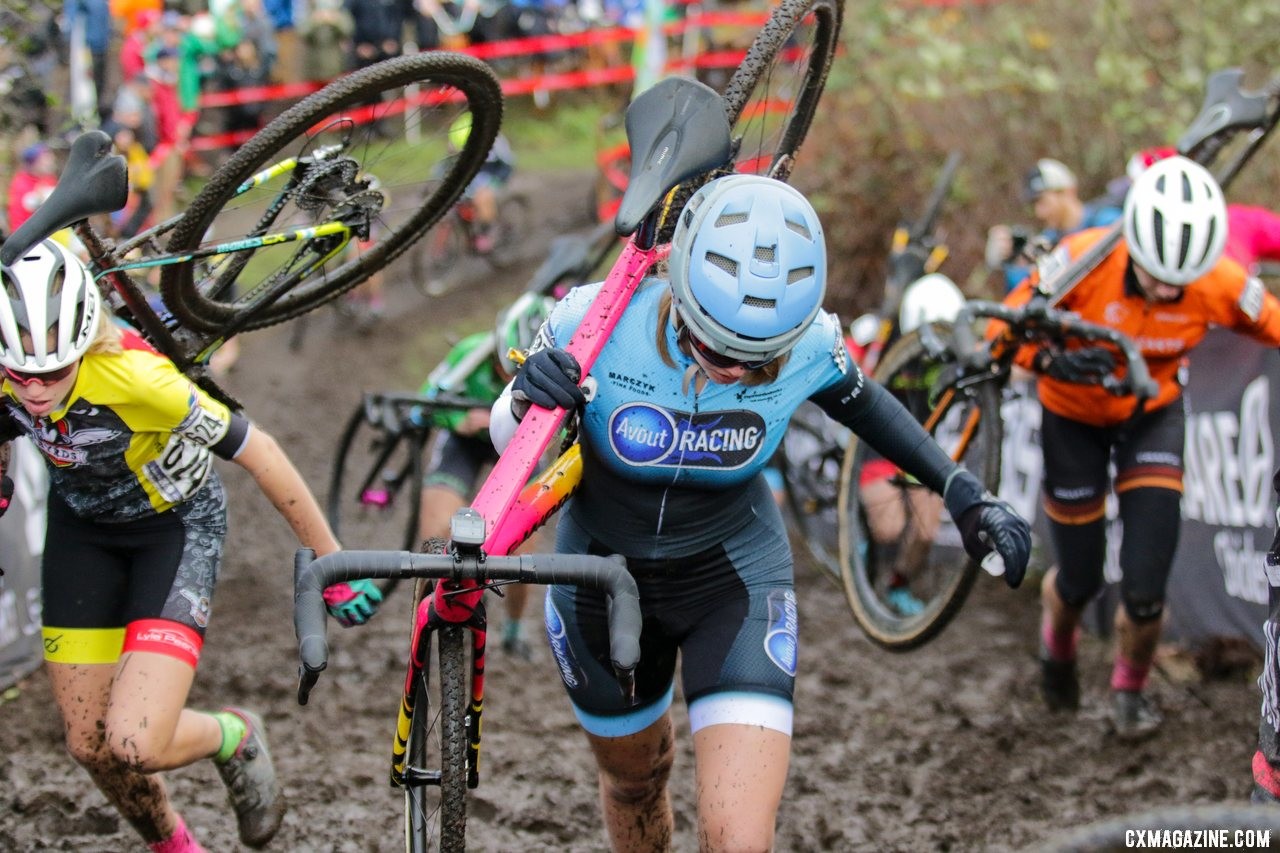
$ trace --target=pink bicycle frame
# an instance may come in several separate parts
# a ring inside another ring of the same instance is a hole
[[[549,410],[533,406],[521,421],[513,437],[479,490],[471,506],[485,519],[486,536],[483,548],[487,555],[505,555],[526,539],[545,519],[545,509],[521,498],[520,492],[533,475],[543,455],[563,423],[567,413],[563,409]],[[644,250],[632,239],[626,245],[566,348],[577,360],[585,376],[591,368],[638,286],[653,264],[665,257],[670,247],[664,243]],[[437,584],[434,595],[424,600],[418,619],[420,625],[426,617],[429,601],[438,616],[449,622],[467,621],[483,592],[483,588],[444,591],[445,584]]]

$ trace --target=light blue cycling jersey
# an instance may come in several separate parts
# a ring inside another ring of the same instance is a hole
[[[694,360],[680,351],[672,323],[666,325],[667,346],[677,366],[664,364],[656,349],[658,301],[666,290],[665,281],[649,279],[641,285],[591,370],[598,390],[583,414],[584,475],[582,488],[569,507],[574,518],[595,538],[628,555],[653,558],[683,556],[706,548],[752,521],[746,484],[761,473],[779,444],[793,411],[810,396],[855,374],[859,385],[862,379],[844,347],[837,318],[822,312],[793,349],[777,381],[753,387],[708,383],[700,389],[684,379]],[[575,288],[555,309],[534,348],[567,344],[599,288],[599,284]]]

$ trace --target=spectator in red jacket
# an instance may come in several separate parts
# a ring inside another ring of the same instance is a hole
[[[37,143],[22,150],[20,167],[10,182],[8,193],[7,218],[10,233],[24,223],[34,211],[48,196],[57,182],[57,165],[55,155],[46,145]]]

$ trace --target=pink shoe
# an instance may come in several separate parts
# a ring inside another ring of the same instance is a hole
[[[173,835],[162,841],[150,843],[148,847],[154,853],[207,853],[202,846],[194,839],[181,816],[178,816],[177,823]]]

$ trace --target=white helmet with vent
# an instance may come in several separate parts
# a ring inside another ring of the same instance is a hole
[[[0,267],[4,296],[0,301],[0,365],[28,373],[45,373],[55,371],[76,361],[87,351],[95,336],[100,308],[100,298],[96,284],[80,260],[58,242],[47,239],[30,248],[11,264]]]
[[[1212,174],[1198,163],[1181,156],[1174,156],[1154,163],[1137,177],[1126,198],[1123,215],[1123,232],[1132,260],[1159,281],[1176,286],[1184,286],[1208,273],[1220,258],[1227,239],[1227,213],[1222,192]]]
[[[936,322],[953,322],[966,301],[958,286],[948,277],[940,273],[930,273],[909,284],[904,293],[899,312],[899,329],[902,334],[908,334],[923,325]]]

